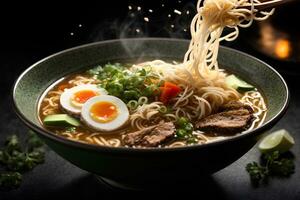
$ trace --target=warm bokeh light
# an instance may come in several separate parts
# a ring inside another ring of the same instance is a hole
[[[286,39],[278,39],[275,44],[275,54],[278,58],[285,59],[289,57],[291,52],[291,46],[290,42]]]
[[[289,36],[284,32],[278,30],[271,26],[271,24],[262,22],[260,25],[260,38],[259,42],[260,50],[266,54],[280,60],[288,60],[292,56],[293,50],[293,46],[290,40],[289,41]]]

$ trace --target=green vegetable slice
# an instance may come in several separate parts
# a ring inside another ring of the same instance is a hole
[[[250,91],[255,89],[255,87],[248,83],[242,80],[236,76],[235,75],[231,75],[227,77],[226,77],[225,81],[227,85],[228,86],[237,90],[244,91]]]
[[[43,120],[45,125],[48,126],[80,126],[80,122],[76,119],[66,114],[56,114],[54,115],[49,115]]]

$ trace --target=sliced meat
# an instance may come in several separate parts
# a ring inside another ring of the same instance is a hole
[[[171,122],[166,122],[168,123],[163,123],[156,126],[150,134],[145,136],[142,141],[141,146],[154,147],[155,147],[162,143],[171,137],[175,134],[175,125]]]
[[[231,101],[221,107],[220,110],[220,111],[224,112],[222,111],[238,110],[241,109],[245,109],[249,111],[251,113],[253,113],[253,111],[252,107],[239,101]]]
[[[241,132],[247,129],[251,122],[253,117],[252,112],[252,108],[250,112],[249,110],[244,108],[239,108],[241,109],[237,109],[229,110],[212,115],[209,116],[201,120],[196,124],[196,128],[197,128],[202,131],[207,132],[213,133],[228,134],[233,134]]]
[[[150,134],[153,129],[157,127],[157,125],[154,126],[151,126],[139,131],[133,132],[125,135],[125,137],[123,139],[124,143],[129,146],[134,146],[136,144],[142,143],[141,142],[146,135]]]
[[[172,122],[168,122],[166,123],[160,123],[157,125],[146,128],[142,130],[127,134],[123,139],[124,143],[129,146],[148,147],[155,147],[167,141],[170,137],[174,136],[175,132],[175,126]]]

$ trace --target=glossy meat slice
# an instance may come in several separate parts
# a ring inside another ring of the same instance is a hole
[[[225,105],[220,109],[222,112],[215,114],[209,116],[201,120],[196,124],[196,128],[202,131],[212,133],[230,134],[234,134],[239,133],[247,129],[251,123],[251,122],[253,118],[253,114],[252,116],[253,111],[251,107],[247,105],[243,104],[239,102],[229,102],[229,103]]]
[[[175,125],[171,122],[167,122],[165,123],[160,123],[157,125],[146,128],[142,130],[127,134],[123,139],[124,143],[129,146],[146,147],[156,147],[165,142],[171,137],[174,136],[175,132]]]
[[[223,111],[221,112],[226,111],[235,110],[244,109],[248,110],[251,113],[253,113],[253,111],[252,107],[239,101],[231,101],[221,107],[219,111]]]

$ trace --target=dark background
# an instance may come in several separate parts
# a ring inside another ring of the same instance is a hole
[[[27,129],[14,114],[11,102],[11,89],[15,80],[21,72],[35,62],[51,54],[67,48],[91,42],[109,39],[132,37],[166,37],[189,38],[189,24],[195,12],[194,1],[163,0],[157,1],[134,0],[130,1],[106,1],[90,2],[86,1],[70,2],[40,1],[35,3],[11,1],[1,6],[0,13],[0,67],[1,71],[0,86],[1,95],[0,102],[0,143],[4,141],[6,136],[15,133],[24,139]],[[0,191],[0,199],[42,199],[62,196],[69,197],[84,197],[88,198],[99,197],[104,194],[116,191],[97,181],[95,177],[65,161],[48,148],[46,156],[46,162],[25,175],[22,185],[19,189],[12,191]],[[300,199],[300,189],[299,185],[300,177],[298,172],[300,163],[296,157],[296,174],[287,179],[275,179],[257,189],[252,187],[248,176],[244,169],[248,162],[259,159],[258,149],[255,147],[244,156],[232,165],[210,177],[194,180],[191,176],[191,181],[186,183],[185,194],[207,195],[229,199]],[[286,61],[275,60],[261,53],[251,43],[251,37],[258,33],[257,25],[246,31],[242,31],[239,39],[232,43],[222,43],[233,48],[240,49],[256,56],[271,64],[283,74],[290,86],[292,97],[290,108],[285,116],[273,129],[285,128],[291,132],[298,142],[300,138],[298,134],[300,129],[299,122],[299,106],[300,98],[297,78],[299,77],[299,65],[297,59]],[[277,13],[285,13],[285,18],[274,16],[277,27],[290,28],[288,20],[293,13],[281,7]],[[297,157],[300,150],[297,144],[292,150]],[[182,11],[183,15],[174,14],[174,9]],[[298,31],[291,31],[295,38]],[[148,17],[150,21],[145,23],[144,17]],[[298,8],[299,4],[294,4],[293,9]],[[190,11],[189,16],[185,11]],[[133,7],[130,11],[129,5]],[[154,12],[149,12],[150,8]]]

